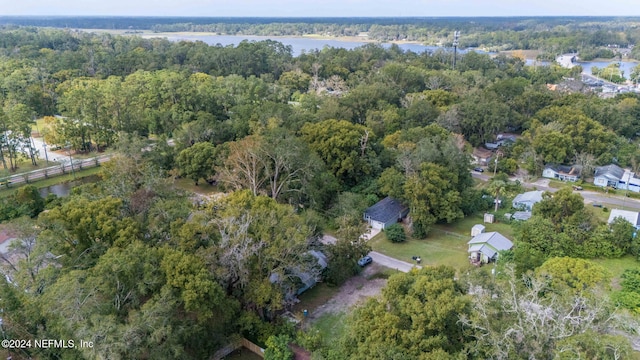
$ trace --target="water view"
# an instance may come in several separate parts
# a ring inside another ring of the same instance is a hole
[[[99,176],[95,175],[84,177],[83,178],[71,181],[53,185],[39,189],[39,192],[42,197],[46,197],[50,194],[53,194],[59,197],[63,197],[68,196],[73,188],[80,185],[96,182],[100,180]]]
[[[187,35],[181,34],[176,36],[171,35],[165,37],[171,41],[201,41],[211,45],[215,45],[219,44],[223,46],[232,45],[236,45],[245,40],[253,41],[274,40],[292,47],[293,55],[297,56],[303,53],[326,47],[331,47],[352,49],[372,42],[369,41],[356,41],[300,37],[278,37],[260,36],[238,35]],[[418,53],[443,49],[442,47],[424,45],[417,43],[401,43],[397,45],[403,50],[409,50]],[[391,47],[392,43],[380,43],[383,47],[387,48]],[[458,50],[463,53],[469,50]],[[445,48],[452,51],[452,48]]]
[[[306,52],[308,52],[326,47],[332,47],[349,49],[353,49],[364,45],[370,43],[369,41],[357,41],[301,37],[277,37],[261,36],[239,35],[200,35],[181,34],[165,36],[169,41],[201,41],[211,45],[215,45],[219,44],[223,46],[236,45],[245,40],[253,41],[274,40],[292,47],[292,52],[294,56],[298,56]],[[417,53],[421,53],[427,51],[436,51],[441,49],[452,51],[452,48],[445,48],[437,46],[432,46],[415,43],[399,43],[398,47],[404,51],[408,50]],[[591,74],[591,68],[595,66],[599,68],[603,68],[618,61],[605,62],[599,61],[592,62],[579,62],[578,64],[582,66],[585,73]],[[629,77],[634,68],[639,64],[636,62],[622,62],[620,67],[625,77]],[[551,64],[545,61],[536,61],[532,59],[527,59],[526,64],[531,66],[535,65],[544,66]],[[484,51],[476,49],[458,49],[459,53],[465,53],[472,50],[483,53]],[[392,43],[380,43],[383,47],[387,48],[391,47]]]

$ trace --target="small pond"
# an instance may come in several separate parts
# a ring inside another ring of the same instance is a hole
[[[100,177],[96,175],[92,175],[75,180],[53,185],[39,189],[40,194],[42,197],[46,197],[50,194],[54,194],[59,197],[63,197],[69,195],[72,188],[81,185],[89,183],[93,183],[99,181]]]

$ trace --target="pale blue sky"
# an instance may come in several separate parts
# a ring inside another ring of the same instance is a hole
[[[592,16],[622,15],[631,16],[640,15],[640,1],[636,0],[402,0],[0,0],[0,15],[118,15],[147,16],[256,16],[271,17],[275,16],[288,17],[303,16],[312,17],[393,16],[543,16],[564,15],[579,16],[583,15]]]

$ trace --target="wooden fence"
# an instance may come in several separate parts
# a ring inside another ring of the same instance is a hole
[[[58,165],[32,171],[0,178],[0,185],[8,188],[16,184],[27,184],[39,180],[62,175],[89,168],[96,167],[110,159],[112,155],[103,155],[88,159],[74,159],[72,163],[65,163]]]
[[[256,354],[262,358],[264,358],[264,349],[250,341],[245,338],[241,338],[239,339],[235,339],[227,345],[216,352],[211,358],[211,360],[220,360],[232,353],[234,351],[242,347],[246,348],[252,352]]]

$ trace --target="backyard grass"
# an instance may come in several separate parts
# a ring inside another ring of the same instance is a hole
[[[386,255],[408,262],[413,262],[412,257],[419,256],[422,260],[422,265],[447,265],[458,269],[465,268],[469,265],[467,253],[467,243],[470,237],[466,237],[457,234],[445,233],[436,229],[431,232],[429,238],[420,240],[409,237],[404,243],[393,243],[388,240],[383,232],[382,232],[369,241],[373,249]]]
[[[326,313],[315,320],[311,328],[312,331],[316,331],[320,334],[324,347],[335,346],[337,340],[341,338],[345,330],[345,320],[346,314],[342,313]]]
[[[334,286],[329,286],[325,283],[320,283],[298,296],[300,302],[293,306],[291,312],[294,314],[301,314],[305,308],[311,312],[328,302],[341,288]]]
[[[495,216],[496,222],[492,223],[493,224],[483,222],[484,213],[479,213],[473,214],[450,224],[438,224],[434,226],[434,229],[444,232],[450,232],[465,236],[468,242],[471,237],[471,228],[477,224],[481,224],[485,226],[485,232],[490,232],[495,231],[499,232],[508,238],[513,239],[513,227],[508,223],[499,221],[503,219],[505,211],[501,209]]]
[[[412,263],[412,256],[420,256],[423,265],[447,265],[459,269],[465,269],[470,267],[467,251],[468,247],[467,242],[471,239],[470,230],[476,224],[482,224],[486,227],[485,232],[497,231],[509,238],[513,239],[513,229],[510,224],[500,222],[483,224],[483,214],[479,213],[467,217],[450,224],[441,224],[435,225],[426,239],[417,239],[410,237],[404,243],[393,243],[388,240],[384,232],[382,232],[369,241],[373,249],[386,255]],[[498,214],[495,218],[499,218],[503,215]]]
[[[619,285],[621,276],[625,270],[633,268],[638,268],[640,264],[633,256],[626,256],[621,258],[607,259],[594,259],[593,261],[601,265],[611,273],[612,277],[612,286],[614,290],[620,290]]]

